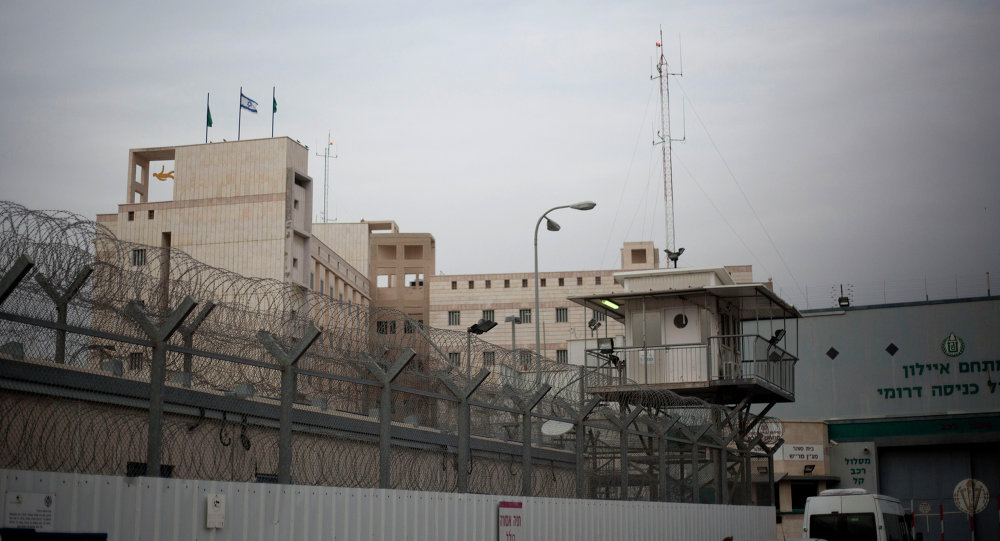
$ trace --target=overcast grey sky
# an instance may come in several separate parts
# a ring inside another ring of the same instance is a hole
[[[563,231],[539,233],[541,270],[617,269],[621,242],[653,239],[660,249],[665,243],[659,150],[652,146],[658,114],[656,82],[651,80],[660,24],[667,57],[676,70],[682,41],[684,78],[670,81],[675,134],[688,140],[674,145],[677,244],[686,248],[681,266],[753,264],[757,280],[773,277],[781,294],[802,308],[828,305],[833,284],[853,284],[860,301],[881,302],[883,280],[889,295],[920,295],[926,275],[931,298],[960,295],[985,295],[985,272],[994,271],[993,292],[1000,290],[1000,2],[558,2],[184,3],[2,2],[0,8],[0,196],[34,208],[67,209],[87,215],[114,211],[124,198],[128,148],[202,143],[206,93],[213,95],[211,140],[236,139],[239,87],[261,104],[261,115],[243,115],[242,138],[270,136],[270,87],[277,86],[276,132],[311,146],[310,173],[320,190],[324,171],[320,153],[328,130],[335,140],[329,213],[341,221],[394,218],[404,231],[433,233],[437,240],[437,267],[448,274],[531,271],[534,221],[549,207],[591,198],[599,204],[592,212],[553,212]]]

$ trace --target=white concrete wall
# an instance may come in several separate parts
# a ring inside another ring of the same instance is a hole
[[[464,540],[496,540],[498,501],[522,501],[526,536],[516,540],[638,540],[719,541],[728,535],[739,541],[763,541],[775,538],[774,508],[762,507],[556,499],[368,489],[240,483],[152,478],[129,478],[0,469],[0,492],[53,494],[55,531],[108,533],[111,541],[139,539],[164,540],[363,540],[447,539]],[[225,523],[222,529],[206,529],[206,502],[210,494],[225,494]]]

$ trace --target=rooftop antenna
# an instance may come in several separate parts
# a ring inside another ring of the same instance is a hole
[[[660,54],[657,66],[657,75],[651,75],[651,79],[659,79],[660,93],[660,129],[657,134],[657,140],[654,140],[653,145],[661,145],[665,209],[666,250],[668,261],[672,261],[676,269],[679,256],[685,250],[676,248],[674,220],[674,206],[672,168],[672,141],[682,142],[686,139],[686,135],[680,139],[671,138],[669,87],[669,76],[682,76],[683,72],[671,73],[663,51],[662,27],[660,27],[660,39],[656,44]]]
[[[323,195],[323,201],[321,217],[321,223],[329,223],[328,214],[329,171],[329,160],[331,157],[336,159],[338,155],[330,156],[330,148],[333,144],[333,142],[329,130],[327,139],[328,143],[325,147],[325,151],[323,154],[317,153],[316,155],[320,157],[324,157],[324,172]]]

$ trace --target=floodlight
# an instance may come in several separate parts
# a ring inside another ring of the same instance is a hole
[[[591,201],[583,201],[569,206],[572,208],[578,210],[590,210],[596,207],[596,203]]]
[[[814,464],[806,464],[803,469],[804,474],[811,474],[814,472],[816,465]]]
[[[614,352],[614,339],[610,337],[604,338],[597,338],[597,346],[601,353],[606,354]]]
[[[559,231],[561,228],[561,226],[553,220],[550,219],[546,217],[545,220],[546,220],[546,224],[547,230],[552,231]]]
[[[480,319],[476,324],[474,324],[468,328],[468,332],[473,334],[480,335],[485,333],[493,328],[498,324],[496,322],[484,319]]]
[[[602,323],[598,321],[594,318],[593,318],[588,322],[588,326],[592,331],[596,331],[602,324]]]

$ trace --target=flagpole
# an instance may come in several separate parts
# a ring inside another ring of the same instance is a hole
[[[210,113],[210,93],[207,93],[207,109],[209,115]],[[208,125],[207,118],[206,120],[205,141],[206,145],[207,143],[208,131],[209,126]]]
[[[241,118],[242,106],[242,98],[243,100],[242,85],[240,91],[238,118],[238,142],[240,139]]]
[[[273,85],[272,90],[272,125],[271,136],[273,139],[274,135],[274,113],[275,115],[274,109],[275,109],[274,105],[276,102],[275,88]]]

